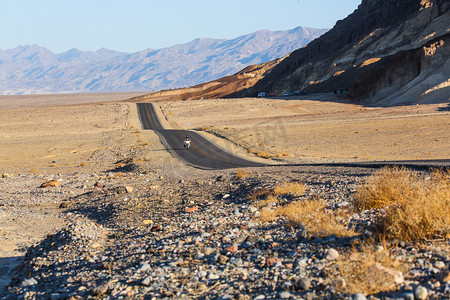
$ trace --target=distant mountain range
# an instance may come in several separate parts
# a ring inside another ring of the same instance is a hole
[[[134,53],[124,53],[102,48],[96,52],[72,49],[58,55],[45,48],[35,45],[20,46],[14,49],[0,50],[0,94],[32,94],[55,93],[100,92],[152,91],[190,86],[231,75],[250,65],[265,63],[284,56],[295,50],[304,46],[328,30],[298,27],[288,31],[274,31],[264,30],[229,40],[223,39],[196,39],[188,43],[157,50],[149,49]]]
[[[283,58],[258,65],[249,66],[231,76],[227,76],[189,88],[151,93],[132,99],[136,102],[155,99],[174,100],[243,97],[255,97],[261,92],[278,95],[295,92],[299,94],[330,93],[340,94],[361,104],[373,106],[386,106],[411,104],[450,103],[450,4],[448,0],[363,0],[356,10],[344,19],[337,22],[333,28],[304,47],[298,49]]]

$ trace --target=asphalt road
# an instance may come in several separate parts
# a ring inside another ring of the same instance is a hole
[[[157,116],[151,103],[137,103],[138,110],[143,129],[154,130],[159,136],[162,142],[172,154],[175,157],[192,166],[205,169],[225,169],[243,167],[254,167],[268,165],[270,164],[262,164],[250,161],[234,155],[220,148],[201,135],[194,131],[180,130],[167,130],[163,128]],[[450,159],[443,159],[441,160],[425,160],[403,161],[381,161],[341,163],[291,164],[286,164],[293,166],[335,166],[377,168],[390,165],[406,166],[407,167],[420,169],[434,167],[450,167]],[[183,141],[186,134],[190,137],[192,142],[192,147],[188,150],[184,149],[183,145]]]
[[[243,167],[251,167],[262,166],[262,164],[250,161],[234,155],[222,149],[195,131],[181,130],[170,130],[164,129],[159,120],[151,103],[137,103],[140,120],[144,129],[154,130],[159,136],[162,142],[167,148],[173,156],[181,160],[187,164],[198,168],[207,169],[225,169]],[[184,138],[188,135],[191,140],[191,148],[188,150],[184,149],[183,144]]]

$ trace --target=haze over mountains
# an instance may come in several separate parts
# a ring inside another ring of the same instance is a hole
[[[229,40],[221,39],[197,39],[188,43],[157,50],[149,49],[134,53],[124,53],[102,48],[96,52],[73,49],[60,54],[56,54],[45,48],[35,45],[20,46],[14,49],[0,51],[0,94],[32,94],[55,93],[147,91],[169,89],[190,86],[233,74],[249,65],[264,63],[282,57],[295,50],[304,46],[328,30],[298,27],[287,31],[275,31],[264,30]]]

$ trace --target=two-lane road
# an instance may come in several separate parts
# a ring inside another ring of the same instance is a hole
[[[195,131],[179,130],[168,130],[164,129],[159,120],[151,103],[137,103],[139,115],[143,128],[153,130],[158,134],[162,142],[173,155],[189,165],[200,168],[207,169],[224,169],[242,167],[252,167],[268,165],[250,161],[234,155],[222,149]],[[416,168],[443,167],[450,167],[450,159],[439,159],[437,160],[392,161],[376,161],[364,162],[342,163],[325,163],[289,164],[292,166],[340,166],[355,167],[378,168],[389,165],[395,165]],[[183,149],[183,141],[186,134],[192,139],[192,146],[189,150]]]
[[[199,168],[208,169],[223,169],[243,167],[251,167],[262,166],[262,164],[250,161],[234,155],[222,149],[195,131],[179,130],[170,130],[164,129],[159,120],[151,103],[137,103],[140,120],[144,129],[154,130],[159,136],[162,142],[173,155],[188,164]],[[188,150],[184,149],[183,144],[184,137],[188,135],[192,142],[192,147]]]

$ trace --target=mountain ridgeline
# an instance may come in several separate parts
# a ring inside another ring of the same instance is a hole
[[[130,54],[104,49],[94,52],[75,49],[59,54],[55,54],[45,48],[35,45],[20,46],[14,49],[0,51],[0,94],[32,94],[55,93],[146,91],[177,88],[202,83],[233,74],[249,65],[265,63],[283,56],[307,44],[328,30],[299,27],[288,31],[272,31],[264,30],[229,40],[221,39],[197,39],[188,43],[158,50],[150,49]]]
[[[369,104],[386,105],[439,102],[449,101],[450,93],[450,45],[450,2],[443,0],[363,0],[361,6],[345,19],[337,22],[333,29],[311,43],[306,47],[295,51],[277,65],[265,76],[252,87],[234,94],[241,96],[255,94],[259,90],[280,93],[284,91],[301,90],[312,93],[319,92],[331,92],[341,89],[348,89],[349,96]]]
[[[301,91],[312,93],[328,93],[348,91],[347,97],[364,104],[385,106],[407,104],[450,102],[450,39],[450,2],[446,0],[363,0],[356,10],[346,18],[337,22],[333,28],[307,45],[279,59],[263,64],[250,66],[233,75],[187,89],[175,91],[154,93],[134,100],[153,99],[185,99],[227,97],[255,97],[259,92],[280,95],[286,92]]]

